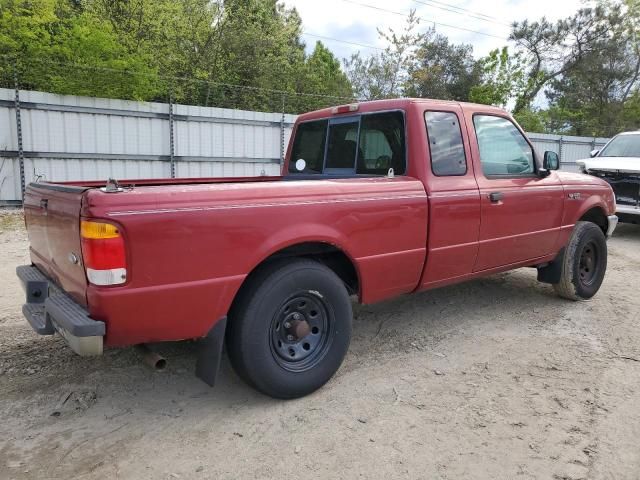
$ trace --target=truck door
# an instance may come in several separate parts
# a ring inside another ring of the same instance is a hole
[[[562,217],[564,192],[557,175],[553,172],[547,176],[539,176],[533,148],[524,134],[508,117],[493,113],[467,114],[467,119],[481,204],[481,218],[478,255],[473,271],[480,271],[538,258],[552,253],[558,235]]]
[[[428,244],[427,260],[423,274],[421,287],[425,288],[441,285],[460,277],[471,273],[477,257],[480,222],[480,198],[471,157],[469,138],[464,123],[463,110],[457,105],[443,103],[423,112],[423,121],[425,137],[423,145],[427,145],[425,153],[425,174],[429,205]]]

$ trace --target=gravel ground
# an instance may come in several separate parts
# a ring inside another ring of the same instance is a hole
[[[557,298],[550,286],[536,283],[534,270],[523,269],[456,286],[400,298],[377,305],[355,307],[354,336],[345,364],[327,386],[307,398],[278,402],[254,392],[238,379],[225,359],[219,384],[213,390],[194,378],[194,345],[189,342],[159,346],[170,365],[163,373],[146,369],[131,349],[107,351],[104,357],[89,359],[74,356],[58,337],[38,337],[20,316],[23,295],[14,274],[15,265],[27,263],[27,239],[18,214],[0,213],[0,478],[133,478],[137,479],[358,478],[460,479],[465,478],[640,479],[640,294],[640,226],[620,225],[610,244],[609,269],[602,289],[591,302],[574,303]]]

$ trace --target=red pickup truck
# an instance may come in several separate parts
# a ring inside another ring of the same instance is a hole
[[[487,106],[418,99],[398,99],[346,105],[303,114],[297,120],[281,177],[150,180],[133,180],[101,182],[31,183],[23,200],[32,264],[16,269],[27,294],[23,312],[37,334],[58,334],[80,355],[100,354],[103,348],[188,339],[200,339],[195,373],[209,384],[214,384],[224,341],[235,371],[256,389],[277,398],[292,398],[308,394],[323,385],[338,370],[350,343],[352,315],[351,295],[363,303],[378,302],[395,296],[430,289],[520,267],[537,267],[539,281],[552,284],[561,296],[574,300],[591,298],[602,284],[607,262],[606,240],[617,224],[615,200],[610,185],[596,177],[559,171],[556,153],[537,154],[522,130],[504,110]]]

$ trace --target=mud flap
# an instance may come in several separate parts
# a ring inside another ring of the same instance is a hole
[[[210,386],[214,386],[219,371],[221,360],[226,328],[227,318],[226,316],[220,319],[208,333],[205,337],[200,340],[198,347],[196,366],[196,376]]]
[[[562,249],[553,261],[546,266],[538,269],[537,274],[537,280],[542,283],[555,284],[559,282],[561,277],[564,258],[565,249],[563,247]]]

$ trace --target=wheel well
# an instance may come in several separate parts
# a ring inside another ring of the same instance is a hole
[[[602,208],[598,207],[594,207],[589,210],[583,214],[579,221],[588,221],[594,223],[600,227],[602,231],[606,234],[608,227],[608,219],[605,213]]]
[[[256,271],[267,263],[285,258],[295,257],[312,259],[323,264],[333,271],[343,282],[348,290],[349,294],[358,294],[360,286],[357,271],[351,259],[340,249],[330,244],[319,242],[307,242],[290,246],[276,252],[268,257],[262,262],[249,274],[248,278]]]

